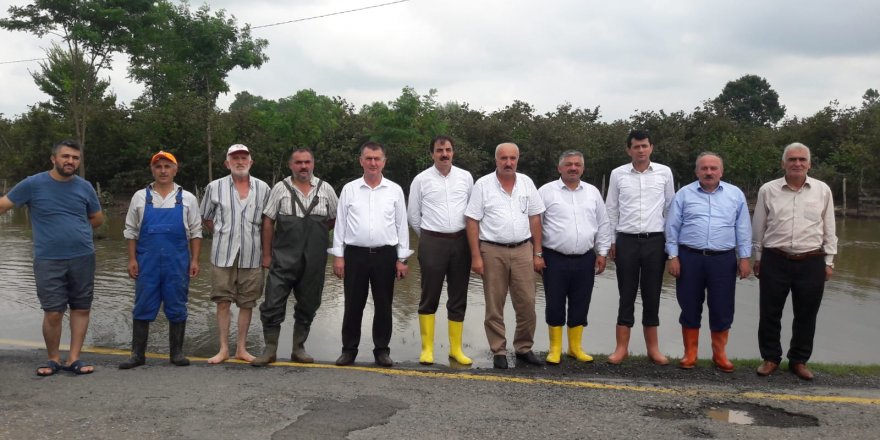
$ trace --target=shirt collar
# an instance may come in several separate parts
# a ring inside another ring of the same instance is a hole
[[[635,169],[631,161],[629,171],[632,173],[638,174],[642,174],[648,172],[652,172],[654,171],[653,166],[653,162],[649,162],[649,166],[645,169],[645,171],[640,172]]]
[[[558,188],[564,190],[569,190],[569,189],[562,179],[561,176],[557,181]],[[576,191],[582,190],[584,187],[584,183],[583,181],[579,181],[578,188],[577,186]]]

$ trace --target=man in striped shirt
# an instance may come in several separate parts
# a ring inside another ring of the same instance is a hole
[[[246,350],[246,342],[253,309],[262,294],[263,272],[260,265],[262,256],[261,235],[261,215],[269,196],[269,186],[261,180],[250,176],[249,172],[253,162],[249,149],[245,145],[237,144],[229,147],[224,165],[231,171],[228,176],[215,180],[208,185],[200,206],[201,215],[206,229],[213,232],[211,256],[213,285],[211,298],[217,305],[217,319],[220,337],[220,351],[208,360],[209,364],[221,363],[230,358],[228,341],[231,317],[231,302],[235,302],[239,309],[237,343],[234,358],[249,362],[255,358]]]

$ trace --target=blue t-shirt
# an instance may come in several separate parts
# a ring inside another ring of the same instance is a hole
[[[94,189],[89,182],[77,176],[68,181],[58,181],[52,178],[48,171],[28,177],[14,187],[6,196],[17,206],[28,205],[30,212],[30,218],[33,230],[34,255],[35,259],[44,259],[55,260],[76,258],[94,253],[92,229],[87,217],[102,210]]]

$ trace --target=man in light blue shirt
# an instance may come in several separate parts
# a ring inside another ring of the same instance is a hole
[[[733,321],[736,276],[747,278],[751,271],[749,259],[751,255],[751,224],[745,197],[740,189],[721,180],[723,169],[722,159],[715,153],[704,152],[698,156],[695,169],[698,180],[680,189],[676,195],[670,210],[666,227],[666,251],[668,255],[667,270],[676,280],[676,295],[682,311],[679,320],[682,326],[685,352],[679,366],[684,369],[692,369],[696,363],[701,316],[704,300],[708,305],[714,363],[719,370],[729,373],[735,369],[725,353],[729,330]]]

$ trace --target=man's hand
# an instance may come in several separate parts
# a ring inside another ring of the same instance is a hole
[[[196,277],[199,274],[200,270],[199,262],[197,258],[198,257],[191,259],[190,263],[189,272],[189,276],[192,278]]]
[[[536,254],[533,258],[534,271],[540,274],[546,266],[546,265],[542,256],[537,256]]]
[[[130,259],[128,263],[127,270],[130,277],[131,278],[136,280],[138,276],[139,271],[139,267],[138,263],[136,259]]]
[[[603,273],[606,268],[607,262],[607,260],[605,256],[597,256],[595,264],[595,274],[598,275],[602,273]]]
[[[760,278],[760,260],[756,260],[754,263],[753,268],[753,272],[756,278]]]
[[[403,263],[398,260],[396,263],[396,272],[397,280],[401,280],[401,279],[405,278],[408,273],[408,265]]]
[[[680,275],[680,262],[678,257],[674,257],[667,261],[667,272],[672,276],[677,279]]]
[[[271,255],[263,255],[261,259],[261,266],[266,269],[270,268],[271,260]]]
[[[344,257],[334,257],[333,268],[333,272],[336,277],[343,280],[344,274],[344,270],[345,264]]]
[[[616,255],[616,244],[612,243],[607,256],[608,259],[613,261],[615,259]]]
[[[472,256],[472,261],[471,270],[482,277],[484,273],[484,267],[482,257],[478,255],[479,256]]]
[[[740,278],[740,279],[744,279],[748,277],[751,273],[751,267],[750,262],[748,258],[740,258],[739,261],[738,268],[737,272]]]
[[[826,282],[830,280],[832,278],[833,274],[833,268],[830,266],[826,265],[825,268],[825,280]]]

